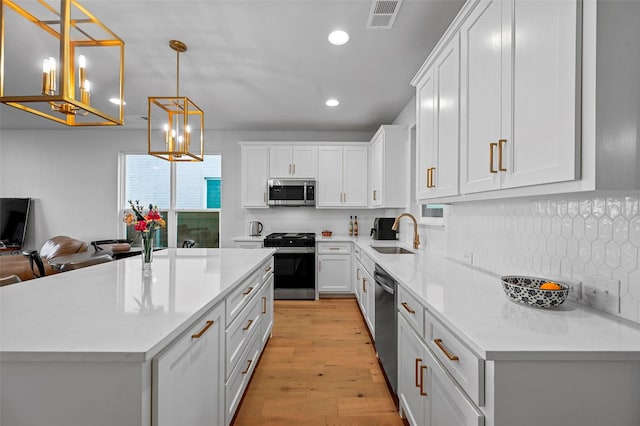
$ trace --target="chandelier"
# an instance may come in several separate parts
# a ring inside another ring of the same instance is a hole
[[[124,116],[124,42],[108,28],[75,0],[59,0],[59,8],[44,0],[17,3],[12,0],[2,0],[0,10],[0,102],[68,126],[99,126],[122,125]],[[33,66],[40,62],[43,67]]]
[[[176,53],[176,97],[148,97],[148,154],[173,162],[203,161],[204,157],[204,112],[188,98],[179,96],[179,82],[180,54],[187,50],[186,44],[178,40],[170,40],[169,45]]]

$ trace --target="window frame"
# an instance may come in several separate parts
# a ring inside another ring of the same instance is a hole
[[[169,162],[169,208],[158,208],[162,211],[167,210],[167,217],[165,218],[167,225],[167,246],[171,248],[181,247],[182,242],[177,242],[177,217],[179,213],[186,212],[218,212],[219,224],[218,235],[220,235],[223,217],[222,212],[222,208],[176,208],[177,174],[177,162]],[[120,224],[118,227],[118,238],[126,238],[126,225],[121,219],[130,208],[126,195],[126,164],[127,156],[132,155],[149,155],[145,152],[133,151],[121,151],[118,157],[118,219]],[[210,156],[219,155],[221,160],[221,194],[222,192],[222,153],[205,153],[205,156]]]

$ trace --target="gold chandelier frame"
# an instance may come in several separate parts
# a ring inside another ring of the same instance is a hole
[[[50,16],[57,16],[57,19],[37,18],[36,12],[27,10],[12,0],[1,0],[0,15],[0,102],[68,126],[107,126],[124,124],[124,42],[105,25],[75,0],[60,0],[60,11],[43,0],[32,3]],[[7,7],[41,29],[47,34],[59,39],[59,55],[57,63],[59,67],[52,73],[43,75],[42,93],[38,95],[6,95],[6,47],[5,21],[7,14]],[[119,99],[118,112],[115,116],[90,105],[89,88],[85,83],[82,69],[78,79],[80,83],[78,93],[76,93],[76,76],[74,71],[76,64],[76,48],[99,47],[119,48],[118,81],[118,89]],[[104,37],[96,37],[94,32],[100,32]],[[72,8],[76,16],[72,17]]]

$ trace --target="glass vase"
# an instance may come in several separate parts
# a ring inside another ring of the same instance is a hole
[[[142,232],[142,251],[141,255],[142,261],[142,270],[151,270],[151,266],[153,258],[153,233],[147,232]]]

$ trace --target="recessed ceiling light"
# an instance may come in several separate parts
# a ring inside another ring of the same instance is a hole
[[[339,101],[336,99],[329,99],[324,103],[329,107],[336,107],[339,105]]]
[[[328,37],[328,41],[332,44],[338,46],[346,44],[349,40],[349,34],[344,31],[340,30],[336,30],[336,31],[331,32]]]
[[[118,98],[112,97],[114,98],[110,98],[109,101],[110,102],[113,104],[118,105],[126,105],[126,102],[124,101],[122,101]]]

